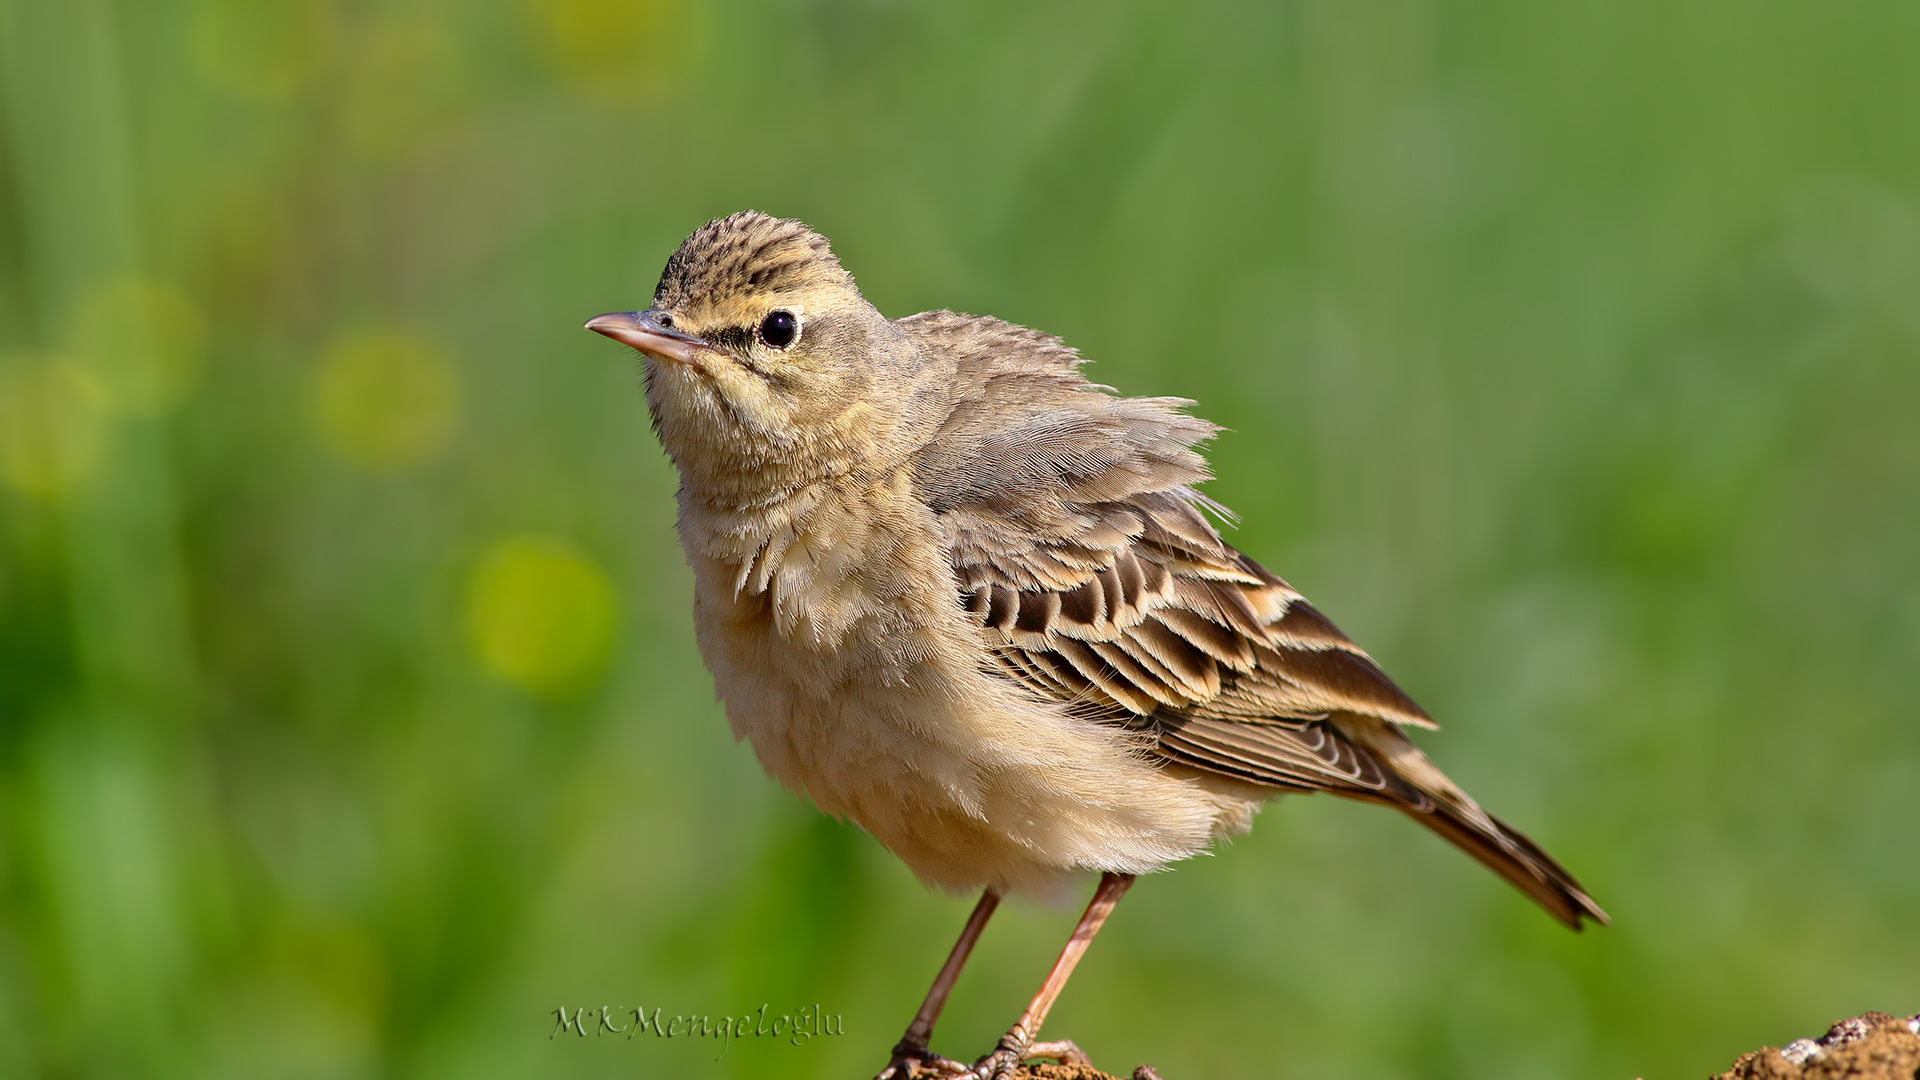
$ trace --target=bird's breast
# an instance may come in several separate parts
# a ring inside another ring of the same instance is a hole
[[[766,771],[831,813],[851,818],[906,861],[922,879],[949,886],[1051,887],[1076,869],[1142,872],[1202,848],[1223,819],[1244,822],[1246,809],[1146,763],[1121,729],[1073,718],[1059,703],[1037,701],[987,669],[980,627],[961,608],[946,553],[935,538],[930,514],[899,482],[816,492],[773,508],[719,511],[683,500],[681,532],[696,578],[696,622],[699,642],[736,736],[749,741]]]

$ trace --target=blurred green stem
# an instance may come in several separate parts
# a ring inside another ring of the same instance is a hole
[[[77,311],[89,293],[144,270],[132,174],[134,168],[111,10],[98,0],[45,3],[5,0],[0,6],[0,37],[4,37],[5,86],[20,220],[24,223],[27,303],[34,345],[51,353],[68,347]],[[154,719],[180,715],[191,696],[195,668],[179,547],[175,481],[164,422],[153,416],[115,413],[107,448],[95,472],[59,500],[77,652],[87,699]],[[142,326],[126,325],[116,336],[116,346],[133,352],[147,347]]]
[[[29,782],[22,794],[35,805],[20,836],[49,907],[42,911],[52,935],[41,946],[58,950],[73,981],[45,980],[54,991],[32,1022],[53,1028],[56,1042],[91,1044],[85,1055],[126,1074],[163,1075],[181,1056],[174,1040],[188,955],[181,897],[184,836],[179,793],[191,778],[181,726],[193,706],[196,670],[180,550],[175,477],[162,416],[118,407],[115,385],[101,386],[109,433],[97,463],[49,503],[61,536],[76,676],[70,707],[37,720]],[[24,230],[20,343],[48,355],[72,351],[77,314],[100,288],[144,271],[134,180],[135,164],[113,10],[101,0],[0,0],[0,52],[18,219]],[[131,320],[113,331],[115,349],[147,349],[146,329]]]

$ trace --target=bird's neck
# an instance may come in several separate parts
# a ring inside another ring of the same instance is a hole
[[[845,476],[833,482],[813,482],[777,493],[764,493],[749,501],[715,497],[684,486],[680,493],[679,532],[690,561],[705,583],[739,602],[769,603],[771,617],[783,636],[830,646],[861,624],[902,604],[919,603],[913,595],[951,578],[933,540],[930,513],[914,494],[909,472],[902,467],[884,476]]]

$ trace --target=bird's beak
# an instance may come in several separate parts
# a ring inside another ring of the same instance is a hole
[[[694,366],[698,366],[701,355],[718,356],[722,352],[702,339],[662,324],[662,312],[650,309],[646,311],[608,313],[596,317],[583,324],[587,328],[656,358]]]

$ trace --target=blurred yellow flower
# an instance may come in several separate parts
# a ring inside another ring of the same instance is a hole
[[[541,696],[560,697],[584,688],[600,676],[612,651],[618,623],[617,599],[610,579],[597,563],[566,541],[550,537],[519,536],[498,540],[484,554],[469,579],[466,598],[465,626],[474,655],[491,675]]]
[[[338,101],[344,131],[355,150],[376,161],[405,151],[434,126],[454,114],[465,97],[467,80],[462,59],[451,36],[437,23],[390,17],[357,41],[348,63],[348,75]]]
[[[105,446],[109,428],[105,397],[97,380],[84,366],[66,357],[16,356],[0,361],[0,483],[25,494],[54,498],[77,488],[92,474]]]
[[[644,97],[691,73],[704,49],[706,21],[702,0],[527,0],[528,10],[550,62],[577,87],[597,97],[620,100]]]
[[[206,333],[204,321],[194,304],[178,288],[161,281],[125,277],[89,292],[78,307],[71,336],[76,354],[98,380],[108,405],[115,409],[138,413],[161,412],[173,407],[190,394],[201,376]]]
[[[455,426],[461,392],[457,374],[442,348],[418,336],[392,329],[373,329],[343,337],[328,351],[319,368],[312,399],[312,417],[324,445],[344,462],[375,471],[397,471],[425,463],[445,446]]]
[[[219,87],[243,97],[263,101],[284,100],[307,83],[321,68],[333,43],[335,22],[329,0],[200,0],[195,6],[194,34],[195,58],[203,75]]]

